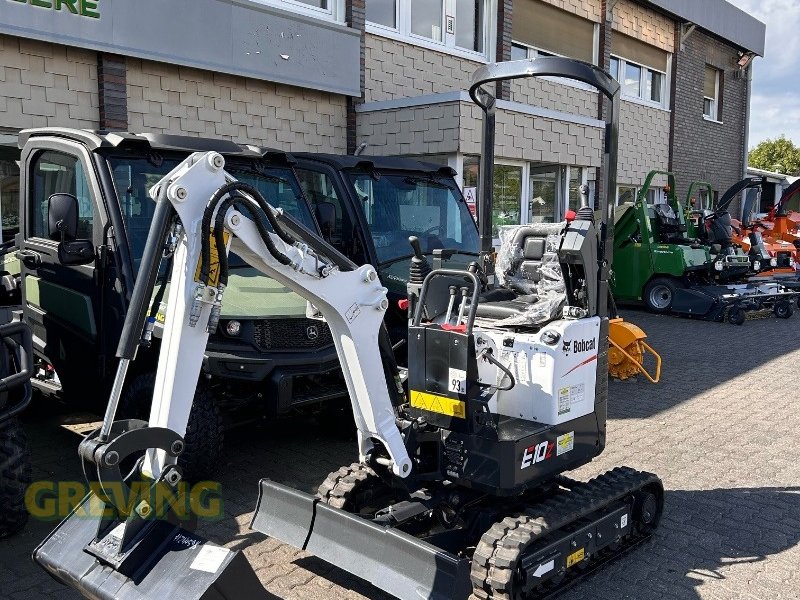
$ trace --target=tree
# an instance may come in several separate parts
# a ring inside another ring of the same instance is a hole
[[[800,174],[800,148],[783,134],[779,138],[764,140],[749,152],[749,166],[756,168],[773,171],[795,176]]]

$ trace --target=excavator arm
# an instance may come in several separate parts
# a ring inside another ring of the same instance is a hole
[[[358,433],[360,458],[364,460],[377,440],[388,452],[392,472],[403,479],[411,473],[411,463],[395,421],[395,415],[385,377],[373,377],[383,371],[379,339],[384,314],[388,306],[386,292],[372,266],[366,264],[351,271],[341,270],[328,259],[313,250],[310,244],[283,231],[283,235],[260,228],[251,216],[264,210],[253,196],[256,191],[236,186],[234,179],[224,171],[224,158],[217,153],[193,154],[150,191],[153,199],[170,203],[182,224],[182,234],[175,248],[172,264],[172,275],[150,419],[150,427],[166,428],[184,436],[209,332],[216,326],[224,292],[224,283],[198,281],[203,253],[202,243],[215,233],[203,225],[209,221],[224,224],[228,248],[255,268],[304,298],[330,327],[351,400]],[[158,479],[165,463],[173,463],[175,458],[162,451],[150,451],[144,472]],[[216,207],[208,207],[208,200],[226,185],[236,197],[237,205],[225,200],[226,193]]]

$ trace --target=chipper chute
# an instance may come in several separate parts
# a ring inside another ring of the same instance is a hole
[[[664,489],[657,476],[621,466],[586,482],[569,480],[563,473],[589,463],[604,450],[606,440],[610,271],[613,233],[611,190],[615,190],[620,86],[607,73],[589,64],[555,57],[487,65],[476,71],[470,93],[484,113],[483,191],[491,190],[495,110],[492,82],[536,76],[569,77],[597,87],[610,101],[601,188],[605,191],[599,223],[588,207],[557,231],[556,254],[567,291],[564,310],[537,326],[503,325],[510,312],[526,313],[539,297],[489,286],[491,194],[484,192],[480,205],[483,264],[473,263],[467,271],[426,268],[423,282],[409,278],[408,395],[403,390],[382,320],[389,302],[374,267],[352,265],[333,248],[269,206],[258,190],[235,181],[223,171],[224,159],[217,153],[196,154],[182,163],[150,192],[159,202],[118,352],[120,366],[102,429],[82,442],[79,452],[94,491],[36,550],[33,558],[54,576],[91,598],[247,599],[264,597],[243,555],[216,547],[192,533],[192,524],[173,499],[162,506],[154,497],[176,497],[182,473],[177,465],[208,332],[216,327],[227,279],[227,248],[309,302],[308,314],[323,317],[331,330],[351,398],[360,460],[331,473],[314,496],[263,480],[252,528],[311,552],[402,599],[537,598],[551,594],[648,537],[660,522]],[[149,300],[163,254],[173,255],[171,284],[150,421],[114,421],[119,392],[145,326]],[[520,243],[527,249],[524,270],[535,276],[548,236],[533,226]],[[147,452],[127,477],[118,466],[141,449]]]

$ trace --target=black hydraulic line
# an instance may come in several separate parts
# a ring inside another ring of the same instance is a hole
[[[479,356],[479,358],[484,358],[501,370],[510,380],[510,386],[504,387],[496,386],[497,391],[509,391],[516,385],[516,381],[511,371],[493,356],[491,349],[486,348]]]
[[[164,297],[171,270],[172,268],[173,258],[171,255],[166,262],[164,275],[159,282],[159,287],[154,296],[150,308],[149,317],[154,318],[157,316],[159,307]]]
[[[275,232],[286,244],[291,245],[296,244],[296,239],[282,228],[269,205],[258,190],[253,186],[242,182],[236,181],[223,186],[216,191],[210,200],[204,213],[201,232],[210,232],[211,221],[214,212],[221,198],[233,191],[240,191],[250,196],[263,212]],[[269,237],[268,232],[259,219],[254,219],[262,238],[271,254],[282,264],[290,264],[290,260],[276,248]],[[210,266],[210,240],[207,235],[202,235],[201,276],[201,281],[208,281]]]
[[[117,349],[116,356],[121,359],[133,360],[140,341],[149,304],[158,274],[165,244],[174,213],[172,205],[167,199],[166,190],[168,186],[162,185],[143,254],[140,269],[136,278],[130,304],[127,311],[120,341]]]

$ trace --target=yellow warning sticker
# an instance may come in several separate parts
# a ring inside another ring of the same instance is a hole
[[[566,564],[567,568],[569,568],[583,561],[585,557],[585,548],[580,548],[580,549],[567,556]]]
[[[220,271],[219,252],[216,246],[214,235],[210,233],[210,258],[209,281],[208,285],[215,287],[219,286]],[[200,282],[201,278],[201,268],[202,256],[198,261],[198,262],[195,274],[195,281]],[[226,247],[227,245],[231,234],[227,231],[224,231],[223,236]]]
[[[412,390],[410,393],[412,407],[425,410],[436,413],[459,418],[466,419],[466,404],[462,401],[430,393]]]

